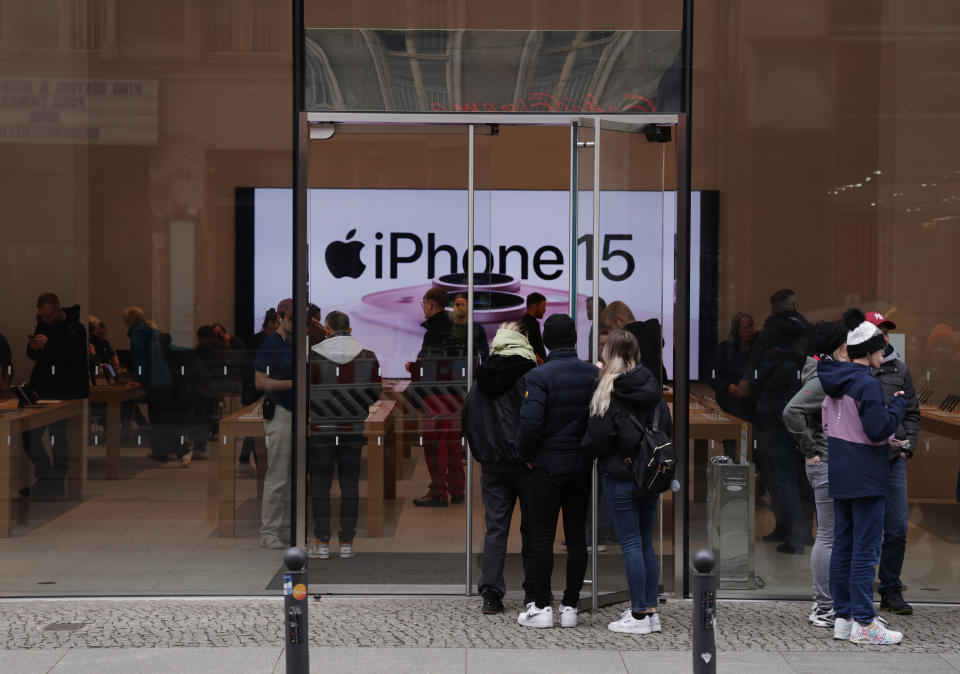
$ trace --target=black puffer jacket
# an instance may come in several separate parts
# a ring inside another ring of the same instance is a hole
[[[801,372],[807,356],[813,353],[813,325],[796,311],[785,311],[769,318],[757,340],[745,375],[756,405],[756,424],[763,428],[782,424],[782,411],[801,385]]]
[[[575,347],[553,349],[544,364],[527,373],[516,443],[521,460],[532,460],[534,468],[546,468],[551,475],[587,473],[590,469],[590,461],[579,445],[586,430],[589,406],[597,374],[597,367],[579,359]]]
[[[873,371],[875,378],[879,380],[883,388],[884,398],[887,403],[891,401],[897,391],[904,391],[904,396],[907,401],[907,410],[902,422],[897,428],[895,434],[896,440],[909,441],[909,446],[902,448],[891,447],[890,460],[894,461],[902,450],[907,458],[912,458],[917,444],[917,438],[920,427],[921,416],[915,388],[910,371],[904,362],[900,358],[892,346],[888,344],[883,353],[883,360],[879,369]]]
[[[581,444],[587,454],[598,459],[598,472],[623,480],[634,480],[631,470],[624,462],[624,456],[635,458],[643,440],[643,433],[631,419],[631,413],[644,426],[652,425],[657,407],[661,408],[657,427],[672,436],[672,424],[669,408],[662,397],[662,388],[659,382],[645,366],[639,364],[633,369],[620,375],[614,381],[609,410],[602,416],[590,416],[586,433]]]
[[[524,375],[535,367],[535,363],[526,357],[515,355],[510,356],[492,355],[477,371],[477,384],[471,390],[465,401],[461,417],[461,426],[468,441],[471,454],[481,463],[485,472],[526,472],[527,468],[517,453],[515,441],[524,389]]]
[[[79,305],[63,308],[66,319],[49,325],[39,321],[34,334],[47,336],[47,343],[43,349],[37,350],[27,347],[27,356],[36,362],[30,377],[29,385],[41,398],[52,399],[65,399],[88,398],[89,392],[88,351],[85,326],[79,321],[80,309]]]

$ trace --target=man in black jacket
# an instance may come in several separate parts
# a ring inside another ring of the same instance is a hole
[[[534,627],[549,627],[553,626],[552,599],[550,583],[553,566],[553,545],[559,514],[563,512],[564,533],[568,552],[565,590],[559,612],[561,626],[574,627],[577,621],[577,606],[587,564],[585,527],[590,498],[590,476],[591,462],[580,446],[587,426],[588,410],[598,370],[594,365],[578,359],[576,349],[577,334],[574,321],[567,314],[554,314],[545,321],[543,338],[550,352],[545,364],[527,373],[516,443],[520,458],[532,464],[529,507],[533,521],[534,572],[532,586],[533,601],[527,604],[527,610],[518,617],[519,624]]]
[[[537,291],[528,295],[526,299],[526,312],[521,319],[521,323],[525,329],[530,343],[538,359],[538,363],[542,363],[546,357],[546,352],[541,334],[539,319],[542,319],[546,310],[546,297]]]
[[[516,501],[520,501],[522,546],[521,551],[525,577],[523,587],[528,594],[534,567],[530,531],[531,527],[528,506],[530,470],[520,459],[516,450],[515,439],[524,387],[524,375],[537,365],[536,356],[519,323],[511,322],[502,324],[493,341],[493,353],[478,370],[476,385],[466,399],[462,414],[462,425],[472,454],[482,465],[481,492],[486,524],[483,553],[483,567],[477,590],[483,598],[483,614],[496,614],[503,611],[502,599],[506,591],[503,573],[511,521]]]
[[[887,342],[880,367],[874,371],[874,376],[881,382],[886,403],[892,400],[896,392],[902,391],[907,403],[907,412],[897,429],[891,444],[888,488],[885,501],[882,543],[878,571],[878,592],[881,598],[880,609],[899,615],[909,615],[913,613],[912,606],[903,599],[901,575],[907,540],[908,514],[906,463],[913,455],[916,447],[921,418],[916,392],[910,371],[889,342],[889,331],[896,328],[895,323],[878,312],[866,312],[866,319],[880,329]]]
[[[422,497],[413,500],[413,505],[421,507],[446,507],[448,503],[458,504],[464,502],[465,479],[463,465],[463,451],[460,438],[459,419],[466,379],[459,374],[466,369],[465,346],[452,337],[452,322],[446,311],[449,301],[449,295],[440,287],[433,287],[426,292],[421,303],[425,320],[421,325],[426,330],[416,362],[408,362],[405,367],[413,376],[414,390],[422,395],[424,433],[423,440],[424,454],[431,480],[428,492]]]
[[[752,395],[756,403],[755,424],[758,431],[758,446],[762,461],[758,462],[764,483],[770,495],[776,521],[774,530],[762,539],[767,542],[780,542],[777,552],[803,555],[805,542],[811,537],[812,515],[812,492],[806,479],[803,458],[782,419],[782,410],[801,386],[801,372],[806,356],[813,353],[813,327],[799,311],[796,295],[791,289],[780,289],[770,297],[771,315],[758,338],[739,389],[742,396]]]
[[[37,328],[28,341],[27,356],[35,362],[28,386],[42,399],[75,399],[89,397],[87,332],[80,318],[80,305],[63,308],[58,297],[52,293],[43,293],[37,300]],[[52,457],[48,455],[42,443],[42,429],[24,432],[23,444],[34,466],[37,480],[33,486],[19,491],[23,496],[40,499],[52,499],[65,497],[65,480],[68,470],[67,419],[48,425]]]

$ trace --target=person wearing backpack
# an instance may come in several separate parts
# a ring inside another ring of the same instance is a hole
[[[486,529],[478,591],[483,598],[482,613],[490,615],[501,613],[504,609],[502,599],[506,591],[503,573],[511,522],[517,500],[520,504],[521,555],[524,571],[524,590],[529,596],[533,565],[530,517],[528,507],[530,469],[522,462],[516,450],[515,439],[524,388],[524,376],[537,365],[536,355],[519,322],[510,321],[500,325],[492,343],[492,353],[478,370],[476,384],[467,396],[461,416],[461,426],[468,441],[470,453],[481,465],[481,495],[485,513]]]
[[[622,550],[632,606],[607,627],[612,631],[633,634],[645,634],[662,631],[658,610],[659,569],[652,537],[660,491],[644,491],[637,484],[633,464],[639,458],[646,434],[642,427],[654,427],[669,437],[672,433],[670,411],[662,396],[660,379],[640,363],[639,344],[632,334],[622,329],[611,331],[603,351],[603,366],[591,401],[587,431],[582,442],[583,449],[598,460],[598,471],[602,476],[609,512]]]

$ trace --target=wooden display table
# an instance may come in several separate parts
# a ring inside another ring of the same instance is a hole
[[[371,406],[362,432],[366,441],[363,449],[367,457],[367,536],[382,536],[384,517],[384,500],[396,498],[397,463],[401,460],[399,446],[396,441],[395,418],[396,404],[391,400],[379,400]],[[235,537],[236,483],[234,458],[236,441],[249,437],[262,439],[266,437],[259,400],[222,419],[219,426],[221,440],[212,459],[216,468],[208,473],[208,500],[212,513],[208,513],[217,524],[219,537]],[[258,496],[262,496],[262,481],[266,471],[267,452],[257,450]]]
[[[709,440],[720,441],[730,439],[740,442],[742,429],[746,427],[746,440],[749,456],[752,452],[753,442],[752,425],[725,412],[715,413],[702,407],[695,407],[692,400],[689,411],[689,437],[693,442],[693,451],[691,462],[694,473],[693,501],[706,501],[708,486],[706,476],[707,464],[710,458]],[[673,407],[671,402],[671,415]]]
[[[42,407],[18,409],[16,401],[10,400],[0,401],[0,409],[5,410],[0,416],[0,537],[10,537],[11,525],[11,501],[17,493],[18,486],[16,464],[20,457],[15,456],[13,452],[21,452],[21,434],[25,431],[39,429],[62,420],[68,420],[68,470],[65,484],[67,499],[77,500],[81,499],[86,470],[86,445],[82,424],[85,400],[78,399],[46,403]]]
[[[122,407],[125,402],[138,399],[145,391],[140,387],[129,387],[123,384],[106,384],[97,386],[90,389],[89,401],[91,405],[96,404],[105,404],[107,409],[105,423],[106,439],[105,443],[106,461],[106,479],[110,480],[119,479],[122,441]]]
[[[930,433],[941,436],[960,441],[960,415],[951,413],[944,412],[936,408],[921,408],[921,429]]]

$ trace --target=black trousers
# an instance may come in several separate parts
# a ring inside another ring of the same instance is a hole
[[[342,543],[354,541],[359,511],[359,480],[364,439],[361,434],[346,434],[339,435],[339,445],[334,437],[314,435],[310,439],[309,459],[310,493],[314,518],[314,534],[319,539],[329,541],[331,534],[331,505],[330,494],[335,466],[341,493],[338,540]]]
[[[23,432],[22,439],[24,449],[33,465],[38,486],[62,487],[68,472],[68,422],[64,420],[53,423],[46,427],[49,432],[51,455],[48,455],[42,441],[43,428]]]
[[[546,469],[534,469],[531,475],[529,508],[533,522],[533,561],[532,594],[537,606],[543,608],[552,604],[551,580],[554,559],[553,548],[559,515],[563,513],[564,536],[567,548],[566,583],[562,603],[568,606],[577,606],[587,566],[587,555],[585,530],[590,498],[590,474],[549,475]]]
[[[482,570],[477,592],[482,595],[490,589],[502,598],[506,590],[503,572],[505,563],[508,539],[514,508],[519,500],[521,521],[520,528],[522,542],[521,553],[524,572],[523,588],[528,596],[532,591],[531,579],[534,573],[531,520],[529,510],[529,472],[485,472],[481,473],[481,494],[485,512],[486,531],[484,540]]]

